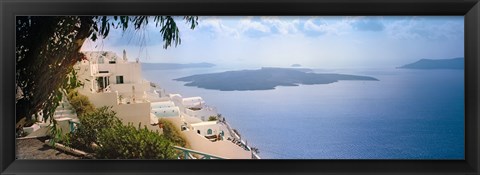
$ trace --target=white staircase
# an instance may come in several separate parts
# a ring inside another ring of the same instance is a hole
[[[65,118],[78,119],[77,115],[75,112],[75,111],[71,105],[68,101],[66,97],[64,96],[60,102],[59,101],[59,105],[56,109],[54,113],[54,119]]]
[[[70,132],[70,122],[79,122],[78,116],[77,115],[73,107],[69,102],[66,96],[66,93],[62,91],[62,95],[63,93],[62,99],[59,103],[59,105],[56,109],[54,113],[53,118],[57,123],[58,125],[62,130],[63,134]]]
[[[66,92],[62,92],[63,96],[61,101],[59,103],[54,113],[53,118],[57,123],[60,128],[62,128],[62,130],[64,134],[68,132],[70,132],[70,121],[76,122],[80,122],[75,111],[71,105],[66,97]],[[28,133],[27,137],[41,137],[46,136],[49,130],[50,126],[52,126],[49,119],[45,122],[40,122],[35,124],[30,127],[24,127],[24,131]]]

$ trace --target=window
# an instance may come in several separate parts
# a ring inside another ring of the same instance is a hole
[[[116,76],[116,84],[123,84],[124,83],[123,76]]]
[[[208,129],[207,131],[207,135],[211,135],[212,133],[212,129]]]
[[[98,58],[98,62],[99,64],[103,64],[104,63],[104,59],[102,55],[101,57]]]
[[[109,61],[109,64],[115,64],[117,62],[115,61]]]
[[[200,130],[197,130],[197,133],[200,134]]]

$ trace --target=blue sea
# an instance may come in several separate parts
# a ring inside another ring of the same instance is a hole
[[[175,81],[171,79],[197,74],[219,72],[239,69],[217,68],[193,68],[173,70],[144,70],[143,75],[146,79],[156,83],[171,93],[181,93],[184,97],[201,95],[208,105],[215,106],[231,125],[238,130],[249,145],[259,149],[261,157],[265,159],[464,159],[464,70],[428,70],[390,69],[325,69],[313,70],[318,73],[336,73],[371,76],[381,81],[342,81],[330,84],[310,85],[302,85],[294,87],[278,87],[273,90],[245,91],[218,91],[184,86],[185,82]]]

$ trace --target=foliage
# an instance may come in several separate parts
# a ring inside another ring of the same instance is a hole
[[[131,124],[127,125],[123,125],[120,119],[116,117],[116,113],[109,108],[111,107],[101,107],[90,113],[87,113],[80,117],[80,123],[75,131],[75,132],[67,134],[67,139],[62,140],[72,147],[89,152],[94,153],[96,158],[109,159],[172,159],[176,158],[176,153],[172,146],[174,144],[166,137],[157,132],[153,132],[146,128],[136,128]],[[98,145],[95,147],[91,145]]]
[[[85,59],[85,55],[79,52],[85,40],[89,38],[95,40],[100,36],[107,37],[111,26],[114,28],[121,28],[124,32],[128,27],[132,23],[136,31],[148,24],[150,18],[145,16],[136,16],[132,17],[126,16],[113,17],[101,16],[16,16],[16,87],[17,91],[16,102],[16,115],[17,129],[22,128],[27,120],[31,119],[32,115],[42,110],[45,119],[52,118],[53,114],[61,99],[61,89],[65,82],[69,82],[69,73],[73,71],[73,65],[79,61]],[[179,32],[173,16],[157,16],[152,19],[160,29],[164,43],[164,48],[171,46],[172,42],[177,46],[181,41],[179,36]],[[197,24],[198,17],[186,16],[183,18],[187,23],[191,23],[192,30]],[[70,83],[73,87],[77,83]]]
[[[86,113],[93,112],[95,108],[94,107],[92,103],[89,100],[87,96],[80,94],[76,90],[72,90],[68,93],[67,97],[70,103],[75,110],[76,112],[79,117],[85,114]]]
[[[119,125],[114,127],[110,127],[103,130],[98,135],[99,148],[95,150],[96,157],[104,159],[176,159],[176,153],[172,146],[171,142],[157,132],[153,132],[146,128],[136,128],[131,124],[126,125]]]
[[[91,17],[86,16],[76,17],[68,16],[54,17],[32,16],[19,16],[15,18],[17,23],[16,30],[16,87],[19,92],[19,96],[16,100],[16,122],[23,118],[31,119],[32,114],[39,112],[42,108],[44,117],[49,118],[52,116],[61,99],[61,89],[69,74],[72,70],[72,66],[84,57],[79,52],[84,40],[90,35],[91,25],[94,22]],[[21,123],[17,127],[22,127]]]
[[[210,116],[208,119],[208,121],[216,121],[217,120],[217,116]]]
[[[63,135],[62,137],[62,128],[58,127],[59,126],[56,121],[57,120],[52,120],[53,124],[49,129],[48,133],[47,134],[50,138],[49,143],[52,147],[55,143],[62,141],[63,140],[68,140],[70,139],[66,139]]]
[[[174,17],[170,16],[155,16],[151,17],[147,16],[115,16],[111,17],[105,16],[99,16],[94,18],[97,22],[93,26],[95,30],[92,35],[91,39],[95,41],[97,39],[97,35],[103,36],[104,38],[108,36],[111,26],[116,29],[121,28],[124,32],[128,27],[131,22],[136,30],[138,30],[146,26],[152,19],[156,26],[160,28],[159,32],[161,33],[164,43],[164,48],[167,49],[174,42],[176,46],[182,43],[180,37],[179,30],[175,21]],[[190,23],[190,28],[193,29],[198,25],[198,17],[194,16],[184,16],[183,19],[187,22],[185,23]]]
[[[84,83],[79,80],[77,74],[76,70],[72,68],[70,73],[68,75],[67,73],[67,78],[65,78],[63,84],[62,88],[66,90],[67,92],[72,90],[76,88],[84,85]]]
[[[72,70],[67,76],[67,77],[63,83],[61,88],[56,92],[58,95],[56,99],[55,103],[59,103],[61,98],[62,98],[64,93],[62,93],[63,89],[71,92],[76,88],[81,86],[84,84],[79,80],[77,79],[77,75],[75,70],[73,68]],[[69,137],[64,136],[61,128],[57,127],[57,122],[52,118],[50,118],[51,123],[53,123],[53,124],[48,132],[49,136],[51,137],[50,142],[51,145],[59,141],[61,141],[69,143]],[[84,96],[80,99],[76,97],[74,98],[73,99],[73,94],[68,94],[67,97],[69,101],[73,101],[75,102],[71,105],[76,109],[81,106],[82,111],[76,113],[79,115],[86,111],[93,111],[94,109],[93,105],[91,105],[91,104],[86,96]],[[35,114],[36,118],[30,119],[25,126],[28,126],[28,122],[36,122],[37,114]],[[58,107],[58,104],[54,105]],[[57,109],[55,107],[53,110]],[[80,95],[82,94],[78,94],[76,95]],[[80,104],[78,104],[79,102],[80,100]],[[44,119],[46,119],[45,116]]]
[[[251,150],[257,154],[261,153],[260,152],[259,149],[255,147],[251,147]]]
[[[164,119],[160,119],[159,122],[159,124],[163,125],[163,133],[162,135],[167,139],[174,143],[174,144],[182,147],[186,147],[187,145],[186,139],[182,136],[180,132],[171,122]]]
[[[92,144],[98,145],[98,134],[102,132],[106,129],[122,125],[122,123],[120,119],[116,117],[116,113],[109,108],[111,107],[102,107],[97,109],[93,112],[87,113],[80,117],[80,123],[74,133],[69,135],[71,143],[71,146],[88,151],[93,152]]]

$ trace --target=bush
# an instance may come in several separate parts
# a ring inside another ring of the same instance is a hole
[[[97,158],[110,159],[174,159],[177,157],[176,152],[173,148],[171,142],[157,132],[152,132],[145,127],[136,129],[132,124],[126,125],[121,125],[103,130],[98,136],[99,147],[95,151]]]
[[[208,119],[208,121],[216,121],[217,119],[217,117],[215,116],[210,116]]]
[[[72,147],[93,153],[96,158],[107,159],[176,159],[176,152],[172,146],[174,144],[166,137],[157,132],[153,132],[145,128],[136,128],[130,124],[128,125],[123,125],[120,119],[116,117],[116,113],[109,108],[111,107],[102,107],[97,109],[93,112],[84,114],[80,119],[80,123],[74,133],[66,134],[69,142],[68,145]],[[98,145],[95,147],[91,146],[93,145]]]
[[[73,133],[69,135],[71,143],[71,146],[88,151],[93,152],[92,144],[98,144],[98,134],[102,132],[104,129],[111,128],[116,126],[123,125],[120,119],[116,117],[116,113],[109,108],[111,107],[102,107],[97,109],[92,112],[84,114],[83,116],[79,117],[80,123],[77,129]]]
[[[96,109],[94,107],[92,104],[89,100],[88,97],[78,93],[79,92],[75,90],[71,90],[68,94],[67,97],[70,102],[70,103],[75,110],[77,114],[77,116],[81,116],[87,113],[92,112]]]
[[[172,142],[176,145],[183,147],[186,147],[187,144],[186,139],[185,139],[182,137],[180,132],[171,122],[164,119],[160,119],[158,123],[163,125],[163,136],[167,139]]]

